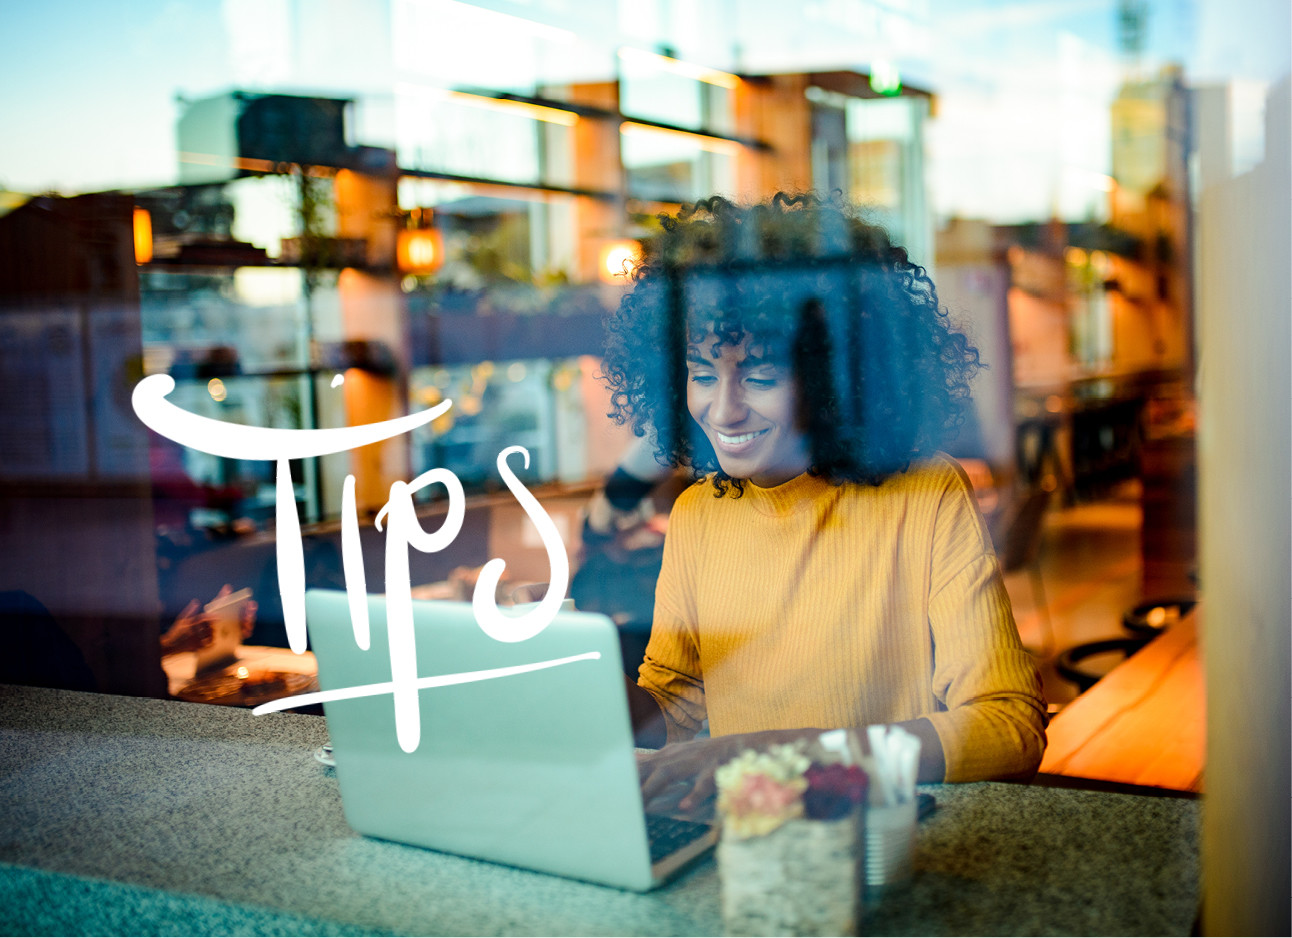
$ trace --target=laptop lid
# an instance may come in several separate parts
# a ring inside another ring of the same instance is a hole
[[[405,753],[397,742],[393,700],[389,694],[327,702],[325,708],[346,818],[355,831],[372,836],[630,889],[645,890],[654,885],[615,626],[603,615],[562,610],[540,634],[517,644],[497,641],[480,630],[468,602],[412,602],[418,677],[513,667],[592,653],[600,656],[530,672],[419,690],[420,743],[413,753]],[[306,593],[307,622],[323,691],[390,681],[385,597],[368,596],[372,646],[364,652],[355,643],[345,592],[311,590]]]

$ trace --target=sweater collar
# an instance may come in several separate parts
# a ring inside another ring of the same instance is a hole
[[[819,497],[834,488],[827,480],[805,473],[774,487],[762,488],[747,480],[744,486],[743,498],[763,514],[776,517],[785,516],[807,508]]]

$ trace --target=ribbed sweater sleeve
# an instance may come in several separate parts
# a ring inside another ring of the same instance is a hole
[[[704,572],[695,568],[693,559],[697,554],[697,516],[685,511],[671,517],[669,533],[666,537],[661,572],[657,585],[652,630],[644,662],[639,671],[639,683],[657,699],[665,716],[668,743],[690,739],[699,731],[706,717],[703,675],[700,657],[694,586],[696,578]]]
[[[1039,675],[1030,655],[1022,647],[997,559],[967,480],[952,478],[943,491],[933,534],[933,556],[929,622],[934,644],[933,694],[948,709],[926,715],[938,733],[947,763],[946,781],[968,781],[1035,772],[1046,744],[1045,729],[1047,718]]]
[[[1045,710],[1036,669],[1019,641],[1000,570],[967,481],[953,460],[940,456],[879,486],[833,485],[806,475],[769,490],[747,484],[742,497],[716,498],[707,481],[686,490],[673,509],[657,591],[655,620],[638,683],[661,703],[671,741],[692,737],[707,716],[713,736],[770,729],[860,726],[928,717],[942,742],[950,782],[1033,772],[1044,747]]]

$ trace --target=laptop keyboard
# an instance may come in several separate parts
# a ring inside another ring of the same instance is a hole
[[[708,833],[712,825],[660,815],[647,814],[646,819],[651,863],[654,864]]]

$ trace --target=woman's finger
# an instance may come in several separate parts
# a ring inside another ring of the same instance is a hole
[[[662,750],[655,758],[643,783],[643,797],[648,801],[659,796],[676,783],[688,779],[695,770],[689,753],[666,754],[668,750]]]
[[[699,807],[714,797],[716,789],[712,767],[698,774],[689,792],[678,805],[684,810],[690,810]]]
[[[647,768],[642,777],[642,794],[645,801],[649,802],[662,793],[672,782],[674,777],[669,769],[662,765],[655,765]]]

